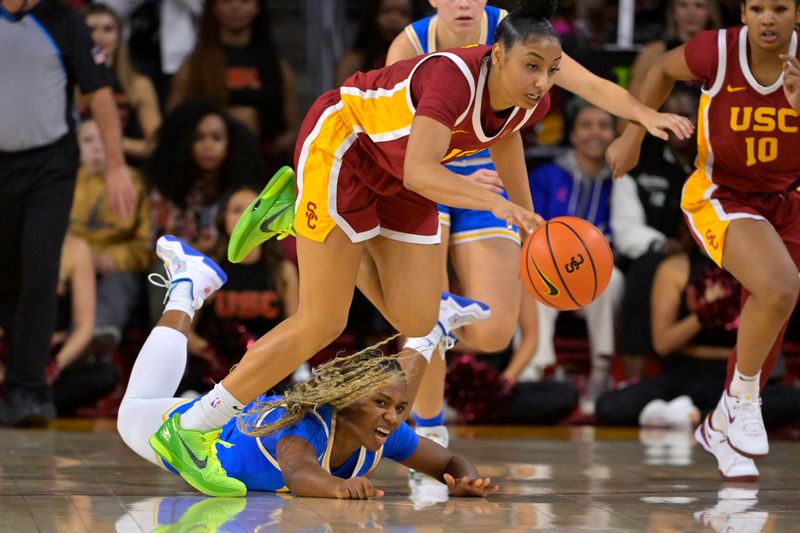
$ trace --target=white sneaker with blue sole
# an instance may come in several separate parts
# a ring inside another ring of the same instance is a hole
[[[157,256],[163,260],[167,276],[166,280],[158,274],[152,274],[148,277],[152,283],[168,289],[167,298],[170,290],[179,282],[188,281],[192,286],[192,307],[196,310],[202,307],[204,300],[219,289],[227,281],[227,277],[223,270],[212,260],[174,236],[164,235],[158,239],[156,248]]]

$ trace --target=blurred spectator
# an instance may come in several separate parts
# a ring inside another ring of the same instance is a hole
[[[671,135],[667,143],[650,136],[643,144],[643,154],[638,165],[631,173],[614,181],[611,202],[611,225],[614,236],[614,246],[619,265],[625,274],[625,293],[622,306],[619,352],[624,355],[628,377],[640,377],[647,359],[638,356],[648,356],[653,354],[650,330],[650,293],[655,270],[663,257],[678,250],[680,246],[678,240],[684,224],[680,203],[681,191],[686,178],[692,171],[696,150],[695,136],[682,141]],[[677,86],[663,106],[663,111],[685,116],[691,119],[695,119],[698,102],[697,93],[685,86]]]
[[[669,0],[666,10],[666,28],[662,38],[648,43],[644,46],[637,56],[632,68],[629,91],[637,96],[645,76],[660,55],[687,42],[699,31],[710,29],[717,29],[721,27],[721,19],[719,7],[717,0]]]
[[[564,36],[562,43],[563,49],[572,55],[578,54],[582,51],[596,51],[605,45],[616,41],[616,4],[605,0],[584,0],[576,9],[574,24],[570,27],[571,31]]]
[[[96,313],[95,271],[92,262],[91,249],[86,241],[68,231],[60,255],[60,265],[57,292],[57,310],[55,331],[52,342],[58,348],[48,370],[48,380],[52,383],[64,369],[81,358],[89,345],[93,335]]]
[[[394,38],[403,31],[404,27],[422,16],[422,10],[418,8],[416,0],[374,0],[368,4],[367,12],[361,17],[361,22],[353,44],[350,50],[341,57],[336,66],[335,79],[336,86],[341,86],[346,78],[358,71],[366,71],[383,67],[386,63],[387,52]]]
[[[142,289],[142,274],[151,264],[152,217],[149,199],[139,175],[133,173],[138,199],[137,207],[128,217],[122,218],[112,213],[105,199],[106,193],[103,177],[107,163],[98,127],[94,119],[81,122],[78,132],[81,161],[70,218],[70,232],[86,240],[91,248],[91,257],[97,276],[97,312],[94,335],[96,340],[105,339],[103,351],[107,353],[120,342],[122,332],[139,300]]]
[[[228,277],[228,281],[213,297],[210,304],[206,305],[195,317],[196,326],[189,338],[188,348],[190,353],[208,362],[211,372],[204,373],[216,380],[222,379],[231,367],[239,361],[251,344],[286,318],[296,313],[298,302],[298,274],[296,266],[283,258],[279,242],[273,239],[256,248],[240,263],[231,263],[227,258],[227,248],[230,236],[241,214],[257,196],[256,190],[244,187],[233,191],[222,199],[216,222],[220,236],[213,257]],[[198,392],[205,392],[213,386],[213,380],[191,384],[191,388]]]
[[[111,206],[119,216],[128,216],[135,202],[135,193],[122,153],[120,127],[106,68],[80,15],[56,0],[3,0],[0,10],[0,106],[3,112],[0,128],[0,240],[3,244],[5,255],[0,272],[4,281],[0,296],[0,323],[7,335],[9,348],[5,398],[0,405],[0,425],[9,426],[46,422],[56,414],[44,373],[55,322],[55,295],[58,278],[59,255],[68,223],[78,161],[74,132],[74,91],[76,83],[87,98],[103,137],[107,154],[106,182]]]
[[[157,136],[156,146],[147,166],[147,177],[155,190],[152,196],[156,236],[167,234],[175,235],[202,252],[212,254],[218,237],[215,224],[218,198],[230,190],[246,184],[259,191],[265,180],[264,162],[256,139],[244,126],[227,116],[219,105],[207,100],[189,100],[168,114]],[[156,287],[156,293],[150,293],[152,306],[151,318],[161,316],[161,290]]]
[[[95,273],[92,263],[92,252],[88,243],[68,232],[62,249],[57,300],[57,320],[53,343],[55,355],[48,367],[48,380],[53,384],[54,400],[59,415],[72,415],[78,408],[91,406],[114,390],[118,382],[118,376],[108,353],[95,357],[89,348],[93,334],[96,317],[102,316],[100,311],[96,308]]]
[[[131,65],[122,31],[122,25],[118,15],[105,4],[89,4],[82,11],[85,21],[91,31],[93,40],[102,52],[111,73],[114,95],[122,126],[123,135],[122,146],[125,153],[132,162],[141,162],[150,152],[152,148],[151,142],[161,122],[161,116],[156,92],[149,78],[137,72]]]
[[[287,62],[279,58],[273,43],[266,0],[208,0],[204,6],[196,47],[173,79],[168,108],[172,109],[189,98],[208,98],[223,106],[229,115],[244,124],[260,138],[270,173],[292,160],[297,123],[293,73]]]
[[[604,425],[693,427],[700,419],[700,412],[714,408],[718,401],[718,392],[724,385],[729,354],[736,341],[740,294],[739,283],[718,267],[695,246],[686,231],[684,241],[685,249],[691,250],[667,257],[658,267],[652,289],[651,310],[653,344],[658,355],[664,359],[662,373],[658,376],[603,395],[597,401],[596,409],[597,423]],[[767,426],[778,427],[800,418],[800,390],[774,382],[777,377],[773,375],[773,382],[767,385],[762,393],[764,419]]]
[[[165,121],[157,136],[157,143],[147,168],[147,176],[154,189],[153,201],[156,218],[156,237],[167,233],[175,235],[204,253],[211,253],[218,237],[214,223],[218,198],[232,188],[248,184],[260,189],[265,180],[264,164],[255,137],[243,126],[226,115],[220,106],[208,100],[189,100],[165,116]]]
[[[197,28],[197,21],[202,11],[205,0],[105,0],[105,4],[115,11],[130,31],[125,37],[130,46],[132,62],[140,71],[151,79],[155,85],[162,105],[166,100],[170,79],[178,70],[187,56],[195,47]]]
[[[559,216],[577,216],[593,224],[610,239],[610,222],[611,172],[605,161],[605,151],[615,137],[614,118],[605,111],[577,100],[572,101],[577,108],[570,133],[571,149],[552,163],[541,166],[530,172],[529,176],[535,211],[546,220]],[[594,400],[610,387],[610,369],[611,357],[615,352],[615,331],[616,317],[623,291],[623,274],[615,267],[610,283],[602,295],[594,303],[576,312],[587,319],[592,369],[585,397],[581,407],[584,414],[592,414]],[[555,324],[559,310],[537,303],[539,319],[539,343],[531,363],[543,368],[556,362],[553,341]]]

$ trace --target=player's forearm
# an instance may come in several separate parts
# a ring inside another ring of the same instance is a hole
[[[284,479],[288,488],[289,488],[293,495],[298,496],[331,498],[338,498],[337,487],[343,480],[332,475],[321,469],[318,465],[313,465],[316,467],[294,469],[290,474],[284,473]]]
[[[490,154],[510,200],[514,203],[533,211],[533,204],[524,156],[523,144],[519,132],[507,137],[490,148]]]
[[[498,195],[448,170],[442,165],[438,163],[425,163],[411,164],[407,163],[405,167],[404,185],[410,190],[440,204],[463,209],[490,210],[493,203],[498,199]]]
[[[662,65],[657,63],[649,70],[641,87],[638,96],[640,101],[639,106],[647,108],[658,109],[663,105],[675,85],[676,79],[670,76],[665,70]],[[638,123],[639,119],[631,119],[638,122],[630,122],[626,127],[623,134],[634,136],[638,139],[643,139],[646,133],[646,129],[642,125]]]
[[[476,468],[464,457],[458,454],[454,454],[452,458],[447,465],[443,473],[449,474],[457,480],[466,477],[469,479],[476,479],[480,477]],[[440,476],[440,481],[444,476]]]

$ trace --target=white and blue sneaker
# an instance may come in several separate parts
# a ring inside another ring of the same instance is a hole
[[[482,302],[461,296],[456,295],[445,291],[442,295],[440,306],[438,326],[442,329],[446,350],[453,345],[457,339],[452,331],[463,326],[486,320],[491,316],[491,311],[489,306]]]
[[[453,330],[466,325],[475,323],[489,318],[491,314],[490,307],[485,303],[465,297],[456,295],[445,291],[442,295],[440,306],[439,323],[447,334]]]
[[[163,260],[166,272],[166,279],[158,274],[149,274],[148,279],[155,285],[165,287],[168,291],[165,300],[169,297],[169,292],[180,282],[187,281],[191,284],[192,306],[195,310],[202,308],[204,300],[220,288],[227,280],[226,273],[212,260],[172,235],[164,235],[158,239],[156,249],[157,255]]]

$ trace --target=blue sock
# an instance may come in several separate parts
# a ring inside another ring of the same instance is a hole
[[[443,425],[444,421],[443,411],[440,411],[437,415],[431,418],[424,418],[416,415],[416,427],[429,427]]]

